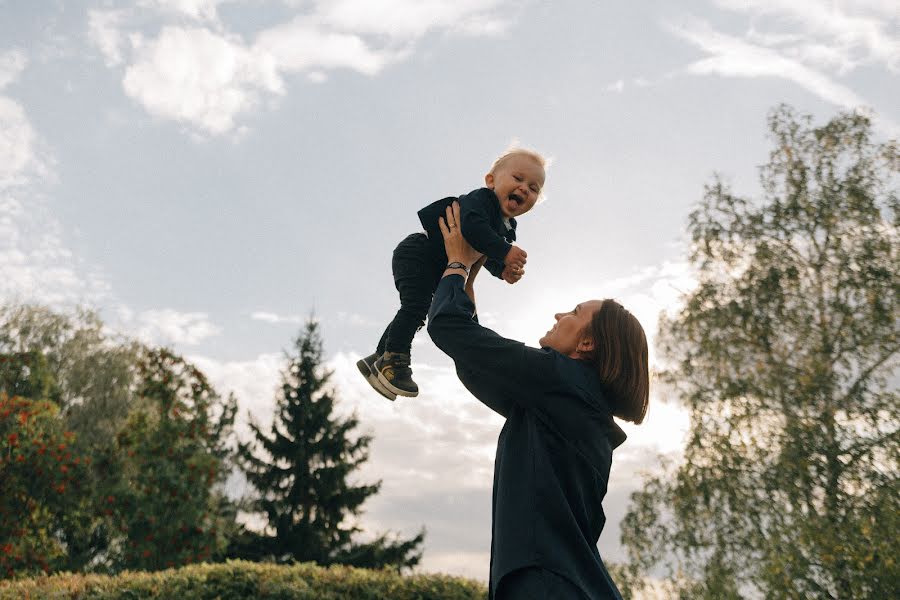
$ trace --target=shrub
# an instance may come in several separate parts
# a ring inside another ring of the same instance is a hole
[[[44,599],[123,600],[164,599],[233,600],[257,599],[264,600],[482,600],[487,596],[486,586],[478,582],[444,575],[423,575],[402,576],[391,570],[378,571],[338,566],[323,568],[309,562],[287,566],[239,561],[216,564],[201,564],[155,572],[126,572],[116,576],[65,574],[0,583],[0,600]]]
[[[63,431],[56,404],[50,401],[12,396],[0,391],[0,579],[54,570],[65,553],[57,534],[68,519],[78,515],[84,499],[82,484],[86,467],[84,459],[72,451],[73,433]]]

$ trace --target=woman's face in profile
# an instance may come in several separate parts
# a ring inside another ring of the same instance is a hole
[[[578,346],[586,341],[585,334],[593,315],[600,307],[602,303],[599,299],[579,303],[572,311],[554,314],[556,324],[538,341],[541,347],[551,348],[564,355],[577,358],[579,349],[586,349]]]

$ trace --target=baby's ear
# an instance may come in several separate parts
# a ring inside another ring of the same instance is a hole
[[[489,189],[494,189],[494,175],[492,172],[485,175],[485,186]]]

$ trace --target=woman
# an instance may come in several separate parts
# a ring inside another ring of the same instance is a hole
[[[438,286],[430,309],[428,330],[436,345],[454,359],[461,382],[483,403],[507,419],[498,439],[493,486],[490,597],[496,599],[622,599],[608,574],[596,546],[606,519],[601,504],[606,491],[613,449],[625,441],[625,434],[611,417],[615,416],[640,424],[647,410],[649,380],[646,337],[637,319],[612,300],[582,302],[570,312],[555,314],[556,324],[540,339],[540,350],[500,336],[478,324],[474,304],[474,280],[483,258],[459,234],[459,207],[455,202],[440,223],[449,263]]]

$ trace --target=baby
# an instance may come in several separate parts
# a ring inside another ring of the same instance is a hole
[[[357,367],[372,387],[391,401],[398,395],[416,397],[419,388],[412,378],[410,351],[414,335],[424,324],[437,285],[448,264],[438,220],[445,215],[445,209],[455,200],[459,201],[461,232],[471,246],[486,256],[485,267],[495,276],[512,284],[521,279],[527,256],[525,251],[510,243],[516,239],[516,219],[533,208],[540,196],[544,185],[546,160],[535,151],[514,147],[498,157],[485,177],[485,186],[462,196],[440,199],[417,212],[425,232],[408,235],[394,250],[392,264],[393,277],[400,296],[401,306],[379,341],[375,353],[358,361]]]

